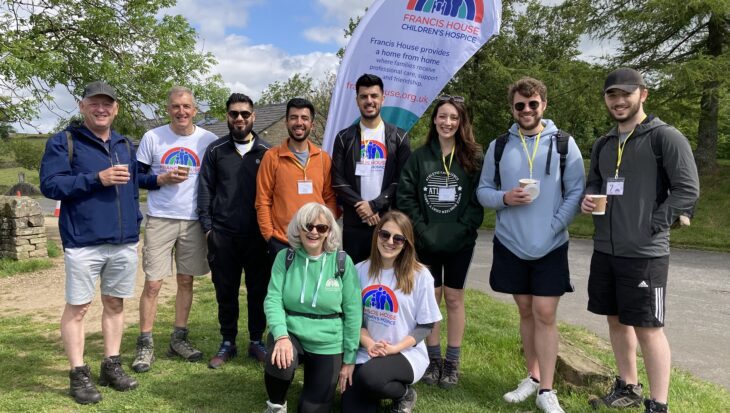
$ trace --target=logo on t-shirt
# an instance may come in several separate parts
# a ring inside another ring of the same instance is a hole
[[[430,173],[426,178],[426,186],[423,187],[423,195],[427,206],[433,211],[440,214],[447,214],[453,211],[459,205],[462,194],[462,187],[459,183],[459,177],[452,173],[447,177],[446,172],[441,170]],[[439,196],[442,188],[453,188],[454,194],[453,199],[450,197]]]
[[[189,167],[191,173],[197,173],[200,166],[200,160],[196,153],[189,148],[181,147],[175,147],[168,150],[161,158],[160,163],[163,170],[172,170],[178,167],[176,165],[184,165]]]
[[[369,322],[373,322],[385,325],[394,325],[397,317],[398,309],[398,301],[395,293],[389,287],[380,284],[367,287],[362,292],[362,301],[364,316],[367,317]]]

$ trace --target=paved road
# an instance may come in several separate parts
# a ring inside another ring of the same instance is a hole
[[[673,352],[672,357],[675,365],[689,371],[698,377],[719,384],[730,391],[730,308],[730,254],[677,249],[673,249],[670,259],[669,284],[667,290],[666,330]],[[590,258],[593,248],[593,241],[584,239],[571,239],[569,253],[571,276],[576,292],[562,297],[558,313],[559,321],[582,326],[608,340],[608,331],[605,318],[587,312],[587,282]],[[503,301],[513,302],[511,296],[495,293],[489,288],[488,279],[492,256],[492,232],[480,231],[474,259],[469,273],[468,286],[485,292]]]
[[[674,363],[699,377],[720,384],[730,391],[730,308],[730,254],[674,249],[670,258],[670,271],[667,297],[666,332],[672,346]],[[605,318],[587,312],[587,282],[589,263],[593,245],[591,240],[572,239],[569,252],[571,276],[576,292],[565,296],[561,301],[558,314],[561,321],[582,326],[606,339],[608,334]],[[476,251],[469,275],[469,287],[483,291],[503,301],[512,302],[511,296],[492,292],[488,284],[488,277],[492,256],[492,232],[480,231]],[[39,201],[45,213],[52,214],[56,202],[41,197]]]

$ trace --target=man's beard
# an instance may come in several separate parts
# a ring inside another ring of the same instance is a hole
[[[297,142],[301,142],[307,139],[309,136],[311,132],[312,131],[308,131],[300,138],[301,137],[296,137],[291,131],[287,130],[288,132],[289,137],[293,140]]]
[[[615,121],[619,122],[623,122],[627,120],[631,119],[637,114],[640,109],[640,102],[633,103],[633,101],[626,110],[626,114],[620,118],[616,117],[611,110],[608,110],[609,114]]]
[[[534,117],[535,121],[530,124],[525,124],[519,116],[516,120],[518,124],[522,129],[527,131],[532,130],[538,127],[542,121],[542,117]]]
[[[380,110],[378,108],[375,113],[371,115],[364,113],[361,110],[361,116],[363,119],[372,120],[377,118],[380,114]]]
[[[248,126],[243,129],[239,129],[234,126],[232,122],[228,121],[228,126],[229,132],[234,141],[241,143],[245,141],[245,140],[252,131],[253,125]]]

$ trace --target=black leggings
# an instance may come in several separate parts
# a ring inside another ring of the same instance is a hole
[[[381,399],[396,399],[405,395],[408,384],[412,383],[414,378],[413,368],[403,354],[399,353],[394,355],[373,358],[363,364],[357,365],[353,376],[353,385],[347,388],[342,397],[342,412],[353,413],[375,413]]]
[[[332,411],[336,386],[342,362],[342,354],[324,355],[309,353],[305,352],[297,338],[290,333],[290,337],[293,347],[293,359],[289,368],[281,369],[271,363],[271,356],[275,343],[270,333],[268,338],[264,380],[269,401],[276,404],[282,404],[286,402],[286,396],[291,383],[294,378],[296,368],[300,364],[304,364],[304,383],[299,402],[298,413],[328,413]]]

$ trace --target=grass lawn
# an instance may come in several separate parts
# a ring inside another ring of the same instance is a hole
[[[246,357],[239,357],[219,370],[208,370],[206,362],[188,363],[168,358],[164,355],[173,318],[172,302],[160,306],[155,335],[158,359],[150,372],[142,374],[131,373],[141,382],[138,390],[122,393],[101,387],[104,399],[97,405],[80,407],[66,394],[68,386],[68,368],[60,342],[57,321],[45,323],[34,322],[28,317],[0,319],[0,411],[17,412],[117,411],[192,412],[262,412],[266,398],[261,366]],[[448,391],[419,384],[416,412],[536,412],[533,399],[517,405],[509,405],[502,401],[502,394],[517,384],[525,374],[519,344],[517,312],[514,306],[497,302],[485,295],[474,291],[467,291],[467,329],[463,348],[462,375],[458,388]],[[671,407],[673,412],[730,412],[730,394],[717,386],[699,381],[682,372],[674,370],[670,392]],[[190,324],[191,340],[204,351],[206,361],[217,349],[219,339],[214,290],[207,276],[196,285],[196,295]],[[608,365],[612,365],[610,351],[602,341],[580,329],[562,325],[563,335]],[[591,412],[586,400],[591,393],[603,393],[603,385],[590,389],[572,389],[558,382],[559,397],[567,412]],[[86,359],[97,378],[102,350],[101,334],[94,334],[87,338]],[[125,333],[122,351],[127,372],[133,356],[137,326],[131,326]],[[290,411],[294,411],[303,376],[299,370],[289,394]],[[241,334],[239,345],[245,344],[246,319],[239,322]],[[245,309],[243,299],[240,308]]]

